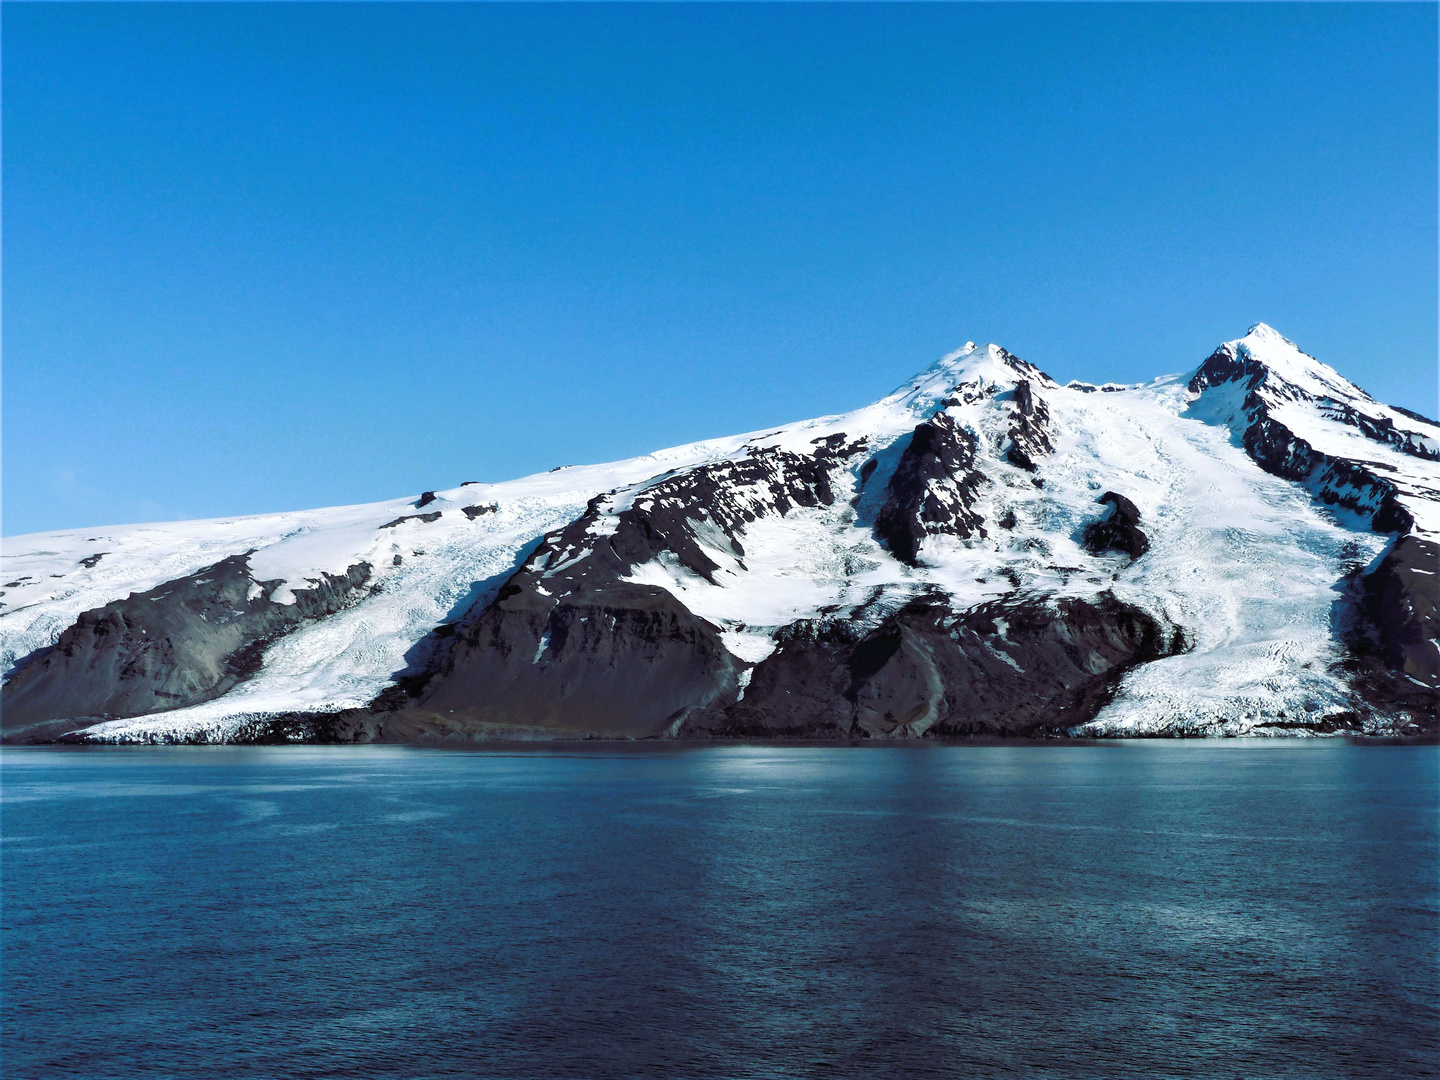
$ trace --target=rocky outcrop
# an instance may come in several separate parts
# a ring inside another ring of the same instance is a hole
[[[798,624],[781,637],[776,653],[756,667],[742,700],[702,712],[681,726],[680,737],[863,738],[1059,734],[1092,718],[1109,698],[1120,676],[1134,665],[1181,649],[1180,635],[1152,617],[1107,595],[1098,604],[1068,599],[1053,602],[1031,599],[997,601],[957,614],[937,597],[912,603],[865,634],[849,622]]]
[[[227,558],[199,572],[84,613],[54,644],[21,662],[0,690],[0,720],[6,741],[46,740],[85,722],[149,714],[208,701],[226,692],[258,671],[266,645],[304,621],[337,612],[370,576],[369,564],[353,565],[346,574],[315,579],[313,588],[294,590],[294,604],[280,604],[266,598],[282,581],[254,582],[247,568],[248,553]]]
[[[1417,733],[1434,729],[1440,671],[1435,635],[1440,428],[1379,402],[1262,326],[1214,353],[1189,381],[1189,411],[1175,414],[1185,380],[1063,387],[999,347],[967,345],[865,409],[620,462],[349,508],[181,526],[35,536],[7,550],[0,594],[0,660],[25,656],[0,696],[5,738],[249,742],[648,737],[874,739],[1102,734]],[[304,635],[243,692],[190,711],[253,676],[270,641],[356,601],[331,634]],[[255,563],[318,575],[286,606],[293,584],[252,581],[244,551]],[[303,666],[321,638],[339,643],[322,664]],[[94,729],[95,719],[167,714]],[[299,569],[353,565],[339,578]],[[303,704],[327,712],[258,713]],[[1346,511],[1318,514],[1306,495]],[[209,562],[207,571],[149,588]]]
[[[383,738],[404,739],[483,735],[497,728],[536,729],[570,734],[630,738],[658,735],[686,713],[736,691],[738,666],[724,647],[715,628],[687,611],[671,594],[654,587],[617,582],[581,589],[561,597],[550,597],[533,580],[508,584],[498,600],[462,631],[415,700],[382,718],[377,729]]]
[[[1241,443],[1251,458],[1269,473],[1304,484],[1322,504],[1346,509],[1368,519],[1375,532],[1409,532],[1414,526],[1413,516],[1400,500],[1396,485],[1365,464],[1332,457],[1319,452],[1307,441],[1294,434],[1286,425],[1262,415],[1244,430]]]
[[[1269,367],[1232,342],[1221,346],[1198,368],[1187,385],[1190,392],[1199,395],[1233,385],[1243,392],[1239,415],[1232,422],[1248,455],[1270,474],[1304,484],[1322,504],[1347,509],[1368,520],[1375,531],[1407,533],[1414,528],[1414,517],[1404,505],[1398,485],[1373,463],[1336,457],[1320,451],[1273,415],[1273,402],[1305,402],[1326,419],[1352,428],[1368,439],[1422,460],[1440,460],[1440,444],[1424,433],[1401,428],[1391,418],[1362,410],[1359,405],[1327,395],[1319,395],[1274,376]],[[1435,423],[1412,413],[1403,413],[1433,428]]]
[[[990,482],[976,463],[981,451],[978,434],[960,422],[949,409],[989,399],[1007,405],[1007,425],[1003,433],[986,436],[999,444],[995,448],[1007,463],[1032,473],[1038,470],[1037,460],[1052,453],[1050,409],[1036,388],[1056,384],[1039,369],[1000,349],[1001,362],[1018,376],[1012,391],[983,379],[955,384],[935,414],[915,428],[887,482],[884,502],[873,520],[876,536],[898,559],[912,566],[918,565],[920,549],[928,536],[948,535],[963,539],[987,537],[984,516],[976,506],[981,488]],[[869,482],[873,458],[860,473],[862,482]],[[1038,476],[1031,483],[1043,486]]]
[[[1011,422],[1006,438],[1005,456],[1010,463],[1031,472],[1037,471],[1037,458],[1054,452],[1049,435],[1050,417],[1048,406],[1034,391],[1030,380],[1020,379],[1014,391],[1014,407],[1011,414]]]
[[[1402,536],[1364,579],[1364,609],[1374,633],[1380,655],[1388,668],[1410,682],[1434,691],[1440,688],[1440,604],[1440,544],[1415,536]]]
[[[1093,554],[1115,551],[1128,555],[1133,560],[1149,551],[1149,539],[1140,528],[1140,512],[1131,500],[1112,491],[1107,491],[1096,501],[1109,507],[1101,519],[1086,526],[1082,538],[1082,545]]]
[[[1440,727],[1440,621],[1440,545],[1416,535],[1400,536],[1367,573],[1357,569],[1335,602],[1333,619],[1346,656],[1341,663],[1363,708],[1389,718],[1392,729],[1409,734],[1434,734]]]
[[[875,534],[897,558],[914,566],[922,542],[928,535],[947,534],[963,538],[986,535],[982,515],[973,509],[980,487],[988,481],[976,468],[977,436],[944,410],[916,427],[888,483],[885,501],[875,519]]]
[[[667,591],[627,580],[637,566],[661,558],[711,582],[720,567],[706,551],[727,551],[744,565],[743,528],[763,515],[783,515],[796,508],[833,504],[836,496],[830,477],[862,448],[842,437],[817,440],[812,455],[770,447],[660,478],[631,494],[622,509],[613,494],[593,499],[585,514],[559,533],[547,537],[493,600],[464,615],[424,669],[410,676],[401,691],[380,696],[366,721],[383,738],[474,736],[509,728],[616,737],[643,737],[666,733],[691,712],[736,697],[741,664],[723,647],[717,628],[696,616]]]
[[[441,511],[430,512],[430,513],[400,516],[379,526],[380,530],[397,527],[409,521],[417,521],[423,524],[437,521],[443,516]]]

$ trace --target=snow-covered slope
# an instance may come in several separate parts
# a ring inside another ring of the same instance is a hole
[[[1195,418],[1228,426],[1256,460],[1275,474],[1301,481],[1325,503],[1353,510],[1369,520],[1379,514],[1382,531],[1414,531],[1434,538],[1440,531],[1440,433],[1433,421],[1374,401],[1366,393],[1262,323],[1242,339],[1222,345],[1194,374],[1188,387],[1200,396],[1188,412]]]
[[[1381,405],[1262,323],[1188,373],[1134,386],[1061,385],[999,347],[966,345],[880,401],[856,411],[600,466],[568,468],[505,484],[477,484],[366,506],[223,520],[32,535],[4,541],[0,652],[9,679],[0,700],[7,737],[101,739],[404,738],[578,735],[889,737],[986,732],[1118,735],[1420,730],[1433,726],[1436,663],[1434,545],[1440,530],[1440,431],[1431,421]]]
[[[230,555],[248,556],[253,593],[281,604],[294,603],[294,591],[363,563],[373,568],[366,588],[332,616],[306,622],[267,649],[263,668],[223,698],[145,718],[137,727],[181,738],[207,732],[219,739],[250,717],[302,710],[331,710],[363,706],[388,686],[406,665],[406,653],[434,628],[495,589],[545,533],[574,519],[597,493],[726,452],[739,440],[696,443],[608,465],[569,467],[501,484],[467,483],[457,488],[373,504],[259,516],[36,534],[4,540],[0,624],[0,659],[7,675],[28,656],[55,643],[83,612],[201,571]]]

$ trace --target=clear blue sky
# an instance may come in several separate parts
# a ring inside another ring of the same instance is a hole
[[[4,533],[359,502],[597,460],[859,406],[967,339],[999,342],[1060,378],[1135,380],[1195,365],[1217,344],[1263,319],[1383,399],[1434,415],[1437,353],[1436,5],[962,6],[4,5]]]

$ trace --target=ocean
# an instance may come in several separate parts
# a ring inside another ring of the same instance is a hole
[[[19,748],[0,754],[1,1073],[5,1078],[616,1077],[1316,1078],[1440,1076],[1440,748],[1327,740],[836,746],[560,744],[457,750],[374,747]]]

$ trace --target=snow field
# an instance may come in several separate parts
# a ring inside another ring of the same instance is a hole
[[[591,499],[610,492],[590,536],[613,534],[617,517],[668,474],[771,446],[811,455],[815,440],[838,432],[867,444],[864,453],[833,473],[834,505],[764,514],[742,531],[743,558],[708,520],[693,522],[701,545],[720,568],[712,585],[665,554],[635,569],[630,580],[664,588],[720,629],[727,648],[748,665],[773,652],[775,631],[801,618],[854,617],[869,623],[924,591],[942,590],[961,609],[1004,596],[1093,598],[1107,590],[1183,631],[1189,651],[1129,671],[1115,698],[1082,733],[1264,733],[1279,720],[1315,720],[1350,707],[1332,622],[1347,573],[1372,562],[1388,543],[1353,516],[1321,509],[1300,486],[1267,475],[1238,446],[1243,388],[1213,387],[1197,403],[1180,375],[1101,393],[1030,376],[1034,392],[1048,407],[1054,452],[1038,460],[1040,485],[1003,457],[1018,372],[997,347],[966,344],[887,397],[854,412],[676,448],[609,465],[570,467],[501,484],[470,484],[442,491],[423,508],[412,499],[257,517],[41,534],[4,541],[0,657],[6,671],[35,649],[54,642],[81,612],[248,551],[253,579],[278,582],[267,595],[283,604],[323,573],[339,574],[362,560],[373,565],[371,585],[347,610],[304,626],[269,647],[260,674],[215,701],[155,716],[113,721],[89,730],[98,739],[221,737],[256,718],[292,711],[330,711],[368,704],[407,664],[407,654],[432,630],[499,586],[543,537],[579,517]],[[877,544],[871,526],[890,472],[915,425],[953,398],[948,411],[978,435],[986,538],[929,537],[918,569],[905,566]],[[1323,453],[1369,462],[1397,483],[1422,532],[1440,536],[1440,466],[1369,439],[1326,413],[1324,404],[1278,393],[1270,401],[1276,417]],[[1230,345],[1265,362],[1276,379],[1436,439],[1440,430],[1385,408],[1263,325]],[[1136,503],[1152,548],[1141,559],[1089,554],[1078,543],[1084,526],[1104,512],[1097,498],[1111,489]],[[859,463],[876,454],[881,464],[855,507]],[[439,520],[380,527],[398,518],[439,512]],[[470,520],[464,506],[497,507]],[[563,552],[550,571],[584,552]],[[1009,512],[1014,529],[997,524]]]

